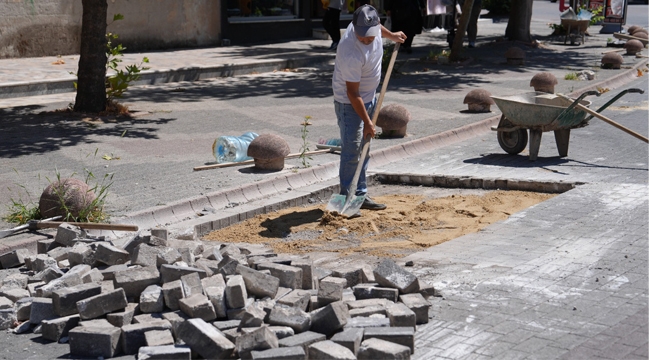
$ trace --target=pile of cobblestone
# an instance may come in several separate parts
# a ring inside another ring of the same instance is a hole
[[[69,344],[72,356],[109,358],[120,354],[137,355],[138,359],[190,359],[195,357],[226,359],[408,359],[413,352],[416,325],[428,322],[431,305],[426,298],[434,295],[434,289],[388,258],[371,270],[368,266],[348,267],[332,270],[316,267],[308,257],[278,255],[267,249],[240,247],[230,244],[206,243],[196,240],[168,239],[168,230],[160,229],[138,234],[119,246],[109,240],[88,236],[82,229],[62,223],[53,239],[38,241],[36,256],[23,248],[0,255],[2,268],[20,268],[3,279],[0,289],[0,328],[19,333],[32,331],[40,334],[44,340]]]

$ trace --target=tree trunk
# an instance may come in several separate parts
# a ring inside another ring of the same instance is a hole
[[[459,25],[455,34],[452,49],[451,47],[450,60],[453,61],[460,60],[460,53],[462,49],[463,42],[471,14],[474,2],[473,0],[465,0],[464,4],[463,4],[461,17],[459,21]]]
[[[533,4],[533,0],[512,0],[509,19],[506,30],[505,36],[512,41],[521,41],[529,43],[533,41],[530,32],[530,27],[532,16]]]
[[[105,82],[107,57],[106,53],[107,47],[106,33],[107,23],[107,0],[82,0],[83,13],[82,22],[80,57],[78,70],[77,93],[74,108],[75,111],[82,112],[91,112],[96,113],[106,110],[106,87]]]

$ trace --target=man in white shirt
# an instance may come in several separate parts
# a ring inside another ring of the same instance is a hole
[[[345,32],[338,45],[335,66],[332,83],[334,95],[335,109],[339,125],[342,145],[339,176],[342,195],[347,195],[348,189],[351,184],[359,161],[360,151],[365,141],[370,141],[375,135],[375,129],[371,119],[376,104],[375,93],[381,77],[381,70],[383,51],[382,36],[399,43],[403,43],[407,36],[402,32],[391,32],[381,25],[376,9],[369,5],[363,5],[354,12],[353,19]],[[384,204],[377,204],[367,196],[366,171],[368,165],[369,155],[363,160],[363,165],[356,189],[350,189],[357,196],[366,196],[361,209],[380,210],[387,208]],[[361,214],[357,213],[355,217]]]

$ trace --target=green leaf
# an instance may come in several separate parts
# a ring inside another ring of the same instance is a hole
[[[117,13],[118,14],[114,14],[113,19],[113,21],[123,20],[124,18],[125,17],[121,14]]]

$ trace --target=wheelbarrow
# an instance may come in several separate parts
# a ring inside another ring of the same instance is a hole
[[[503,97],[491,96],[503,114],[497,127],[492,127],[492,131],[497,131],[497,140],[502,149],[510,154],[515,155],[523,151],[528,143],[528,129],[530,134],[529,159],[533,161],[537,159],[543,131],[554,131],[557,148],[560,157],[566,157],[568,153],[570,130],[586,126],[594,116],[602,117],[587,108],[592,103],[584,98],[591,95],[600,96],[599,91],[587,91],[574,100],[565,96],[540,92],[531,92],[513,96]],[[594,112],[600,113],[628,92],[635,93],[643,93],[642,89],[631,88],[622,91],[601,107]]]

